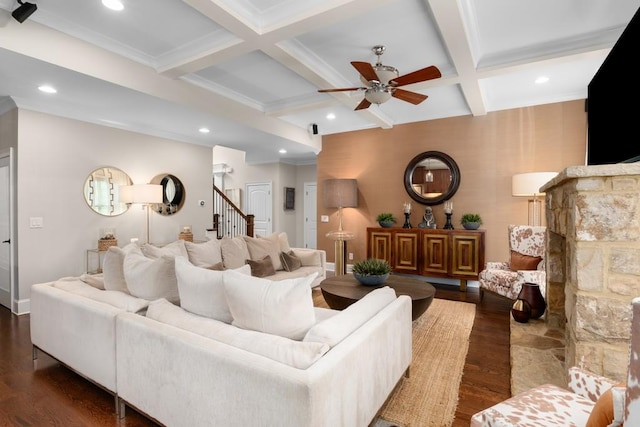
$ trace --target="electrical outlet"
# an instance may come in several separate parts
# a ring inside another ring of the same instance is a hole
[[[354,257],[353,253],[350,253],[348,254],[349,260],[353,260],[354,258]]]
[[[329,216],[327,215],[322,215],[321,218],[321,222],[327,223],[328,221],[329,223]]]

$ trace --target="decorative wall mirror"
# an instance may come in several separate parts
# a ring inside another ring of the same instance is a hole
[[[153,205],[153,210],[158,213],[164,216],[172,215],[178,212],[184,204],[185,198],[185,191],[182,183],[176,176],[169,174],[160,174],[153,178],[151,182],[153,184],[161,184],[163,187],[163,203],[158,203]]]
[[[106,216],[116,216],[128,211],[128,205],[119,201],[119,187],[123,185],[131,185],[132,181],[128,175],[120,169],[111,167],[103,167],[93,171],[86,179],[84,185],[84,194],[85,200],[90,208],[97,213]]]
[[[460,172],[458,167],[454,160],[449,156],[441,152],[435,151],[428,151],[418,155],[412,159],[405,170],[404,179],[405,188],[410,197],[417,202],[422,204],[431,206],[439,204],[451,198],[458,189],[460,181]]]

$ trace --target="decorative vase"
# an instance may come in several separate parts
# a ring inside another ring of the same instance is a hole
[[[533,319],[537,319],[541,317],[544,313],[546,308],[546,304],[543,296],[540,290],[540,286],[538,284],[530,283],[524,283],[520,292],[517,299],[521,299],[525,301],[529,304],[531,313],[530,318]]]
[[[373,275],[365,276],[358,274],[354,272],[353,275],[362,285],[371,286],[381,285],[381,284],[385,283],[389,276],[389,273],[382,275]]]
[[[517,299],[513,305],[511,311],[514,320],[520,323],[527,323],[531,317],[531,309],[527,301],[521,299]]]
[[[470,230],[476,230],[480,227],[480,223],[476,222],[467,222],[462,224],[465,229]]]

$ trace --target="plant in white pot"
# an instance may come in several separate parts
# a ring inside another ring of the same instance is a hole
[[[464,213],[461,218],[461,223],[465,229],[470,230],[475,230],[479,228],[482,223],[482,220],[479,214],[473,213]]]
[[[387,280],[391,270],[391,265],[385,260],[371,258],[355,262],[352,267],[352,272],[355,278],[363,285],[378,285],[382,284]]]

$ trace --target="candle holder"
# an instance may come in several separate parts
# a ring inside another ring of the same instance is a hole
[[[405,222],[402,228],[412,228],[412,226],[410,223],[409,219],[411,214],[409,213],[411,212],[406,212],[404,213],[405,217]]]
[[[445,211],[446,218],[446,222],[443,228],[446,229],[454,229],[454,228],[451,222],[452,215],[452,211],[451,213],[446,213]]]

